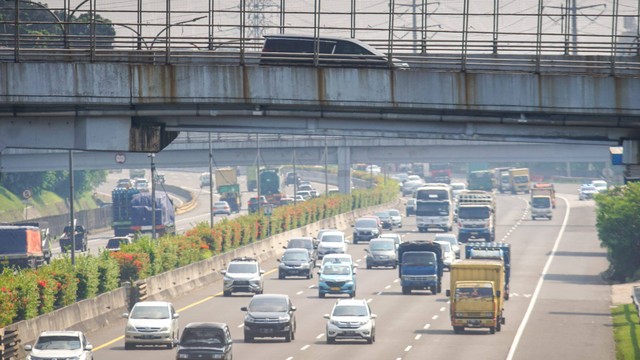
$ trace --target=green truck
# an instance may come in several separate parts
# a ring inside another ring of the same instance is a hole
[[[494,174],[493,170],[478,170],[476,171],[471,171],[468,176],[467,181],[467,190],[473,190],[492,191],[494,184]]]

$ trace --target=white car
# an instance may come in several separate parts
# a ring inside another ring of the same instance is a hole
[[[437,241],[445,241],[449,242],[451,247],[455,254],[455,256],[458,260],[460,257],[460,252],[461,248],[456,235],[451,233],[438,233],[440,234],[436,234],[434,240]]]
[[[135,188],[141,192],[149,192],[150,190],[149,182],[145,179],[136,179],[135,182]]]
[[[399,210],[395,209],[389,209],[388,212],[391,218],[391,220],[393,227],[403,228],[402,227],[402,216]]]
[[[88,341],[83,333],[79,331],[45,331],[40,333],[34,345],[26,345],[24,348],[27,353],[26,360],[49,359],[64,359],[87,360],[92,360],[93,356],[92,351],[93,347]]]
[[[179,315],[175,310],[171,303],[162,301],[142,301],[135,304],[130,313],[125,313],[121,316],[128,319],[125,329],[125,350],[133,349],[137,345],[163,345],[171,349],[179,340],[179,326],[178,321]]]
[[[366,300],[362,299],[339,299],[333,307],[331,314],[325,314],[323,318],[328,319],[326,330],[326,342],[329,344],[335,343],[336,339],[364,339],[371,345],[375,340],[375,323],[376,315],[371,313],[371,310]]]
[[[343,253],[347,253],[347,241],[344,232],[336,230],[331,231],[323,232],[319,238],[318,249],[318,258],[320,259],[329,254]]]
[[[451,264],[455,261],[456,257],[456,256],[454,252],[451,247],[450,243],[447,241],[434,241],[434,242],[439,244],[441,247],[443,254],[443,261],[445,269],[451,269]]]
[[[579,190],[578,189],[579,195],[579,200],[585,200],[592,199],[598,192],[597,188],[591,184],[582,184]]]
[[[212,211],[214,215],[222,214],[226,215],[230,215],[231,213],[230,207],[227,201],[218,201],[213,204]]]
[[[602,180],[594,180],[591,182],[591,186],[592,184],[600,194],[608,189],[608,185],[606,181]]]

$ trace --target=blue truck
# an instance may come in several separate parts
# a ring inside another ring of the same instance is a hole
[[[112,225],[115,236],[124,236],[134,233],[152,233],[153,228],[152,219],[152,209],[153,207],[151,193],[147,192],[140,192],[135,189],[116,188],[112,191],[113,213],[113,221]],[[175,234],[175,209],[173,203],[166,193],[158,191],[155,195],[155,221],[156,234],[159,236],[166,234]]]
[[[465,259],[494,259],[501,260],[503,263],[505,271],[505,288],[503,294],[505,300],[509,299],[510,262],[511,254],[511,247],[509,243],[489,242],[476,242],[472,243],[465,244]]]
[[[410,294],[413,290],[430,290],[433,295],[442,292],[442,279],[444,266],[441,246],[435,242],[425,241],[412,241],[401,243],[398,248],[398,265],[399,273],[402,289],[404,295]]]

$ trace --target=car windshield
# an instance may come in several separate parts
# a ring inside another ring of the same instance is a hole
[[[333,316],[368,316],[367,307],[360,305],[341,305],[335,307],[333,311]]]
[[[125,241],[120,239],[110,239],[105,247],[111,249],[117,248],[120,248],[121,244],[125,243]]]
[[[254,273],[258,272],[256,263],[231,263],[228,268],[227,272],[230,273]]]
[[[340,265],[330,264],[332,265],[326,264],[328,265],[325,265],[322,271],[324,275],[350,275],[351,273],[351,267],[347,265]]]
[[[377,221],[374,219],[357,219],[355,223],[355,227],[360,228],[376,228],[377,226]]]
[[[446,252],[450,252],[451,250],[451,244],[449,242],[443,241],[438,241],[437,243],[441,245],[442,251]]]
[[[282,260],[287,261],[308,261],[309,257],[308,252],[304,251],[297,251],[295,252],[285,252],[282,258]]]
[[[224,343],[225,335],[222,329],[216,328],[185,328],[182,337],[180,341],[180,346],[187,346],[202,347],[219,345]]]
[[[551,206],[550,199],[551,198],[545,197],[535,197],[531,200],[531,204],[533,208],[548,208]]]
[[[341,235],[337,234],[326,234],[322,236],[321,242],[335,242],[340,243],[338,242],[343,242],[343,238]]]
[[[493,294],[491,288],[481,287],[464,287],[460,288],[456,288],[455,295],[456,299],[466,299],[485,300],[489,300],[489,301],[493,300]]]
[[[213,205],[219,207],[223,207],[229,205],[225,202],[217,202]]]
[[[385,218],[389,218],[390,216],[389,212],[379,212],[375,213],[376,216],[382,219]]]
[[[286,299],[282,298],[254,298],[249,305],[249,311],[258,312],[284,312],[288,311],[287,303]]]
[[[388,212],[390,216],[400,216],[400,212],[398,210],[392,209],[394,210],[389,210],[389,212]]]
[[[485,219],[489,218],[490,214],[490,209],[487,207],[462,207],[457,211],[459,212],[458,217],[462,219]]]
[[[374,241],[369,244],[369,247],[371,251],[384,251],[395,250],[395,244],[391,241]]]
[[[35,349],[42,350],[76,350],[81,348],[81,344],[80,339],[76,336],[41,336],[38,340],[34,347]]]
[[[451,186],[452,190],[465,190],[466,188],[465,184],[457,183],[452,183]]]
[[[130,316],[133,319],[166,319],[170,318],[170,314],[168,306],[134,306]]]
[[[435,263],[435,253],[407,253],[402,256],[402,264],[406,266],[433,266]]]
[[[418,202],[416,209],[416,216],[445,216],[449,214],[450,208],[448,202]]]
[[[440,236],[436,235],[435,240],[436,241],[448,242],[448,243],[452,245],[456,245],[457,243],[455,236]]]

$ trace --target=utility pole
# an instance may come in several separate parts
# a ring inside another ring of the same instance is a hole
[[[602,4],[582,6],[578,7],[576,0],[566,0],[565,5],[557,6],[544,6],[543,8],[561,9],[562,24],[561,27],[565,37],[565,47],[564,51],[565,55],[569,54],[574,55],[578,55],[578,39],[577,16],[577,12],[580,10],[606,6],[606,4]],[[600,15],[594,15],[595,19]]]
[[[152,153],[148,155],[150,157],[151,165],[151,208],[152,214],[151,219],[152,235],[152,239],[156,240],[156,198],[155,194],[156,190],[155,181],[155,165],[154,160],[155,154]]]
[[[213,172],[212,161],[212,151],[211,132],[208,133],[209,151],[209,188],[210,194],[209,192],[210,210],[209,208],[210,216],[210,225],[213,229],[214,224],[213,203],[213,175],[212,170]]]
[[[75,253],[76,245],[75,230],[74,207],[74,191],[73,168],[73,155],[72,150],[69,150],[69,173],[70,191],[69,200],[70,202],[69,206],[70,212],[70,226],[71,246],[71,261],[73,266],[75,266]]]

